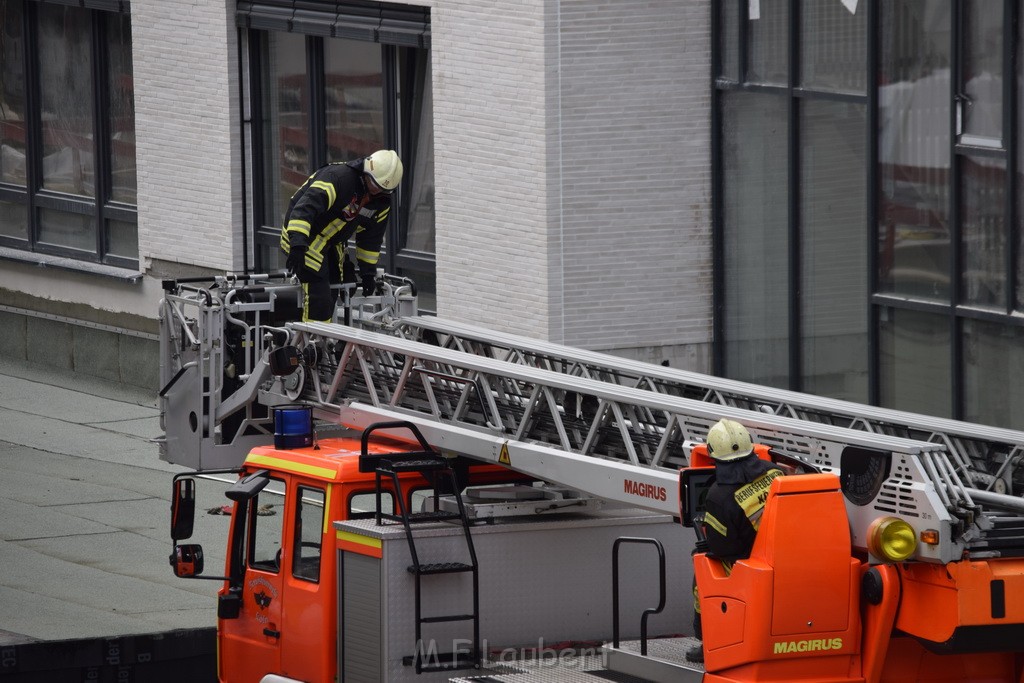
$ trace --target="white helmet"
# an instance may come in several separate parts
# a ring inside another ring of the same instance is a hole
[[[706,442],[709,455],[716,460],[725,461],[733,460],[750,454],[753,449],[751,437],[747,429],[738,422],[726,419],[721,419],[709,429]]]
[[[391,193],[399,184],[403,175],[403,165],[397,153],[392,150],[379,150],[364,159],[363,171],[370,176],[375,184],[384,192]]]

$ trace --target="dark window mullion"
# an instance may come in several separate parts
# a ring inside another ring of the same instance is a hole
[[[789,208],[788,212],[789,266],[788,280],[789,292],[789,389],[800,391],[803,385],[801,318],[801,258],[800,171],[800,152],[799,101],[794,94],[794,90],[799,84],[799,52],[800,22],[799,0],[789,0],[788,92],[788,158]]]
[[[1017,304],[1016,298],[1017,284],[1017,245],[1020,238],[1015,228],[1017,219],[1017,196],[1024,191],[1024,187],[1016,187],[1017,169],[1017,146],[1023,131],[1015,129],[1018,103],[1016,97],[1017,69],[1022,67],[1017,57],[1022,46],[1017,44],[1017,27],[1020,20],[1017,10],[1019,3],[1014,0],[1004,0],[1003,67],[1003,146],[1007,151],[1004,190],[1005,241],[1006,249],[1004,266],[1006,275],[1005,308],[1007,314],[1012,314]]]
[[[25,51],[24,55],[25,75],[25,97],[26,139],[25,143],[26,165],[27,221],[29,248],[34,251],[36,247],[38,230],[38,213],[36,207],[36,196],[42,185],[42,149],[40,112],[41,108],[38,26],[38,3],[26,2],[24,6],[24,19]]]
[[[309,111],[310,173],[327,163],[325,72],[325,55],[323,38],[307,36],[306,40],[307,60],[309,79]]]
[[[868,402],[872,405],[880,405],[879,361],[880,345],[880,307],[872,302],[871,298],[878,290],[878,238],[880,195],[878,166],[879,162],[879,95],[878,88],[879,52],[881,47],[878,5],[879,0],[871,0],[866,3],[867,17],[867,46],[866,55],[868,110],[866,119],[867,161],[865,170],[868,196],[867,227],[867,262],[869,270],[869,297],[865,304],[868,308]]]
[[[961,95],[964,90],[963,77],[963,61],[965,53],[963,42],[966,38],[963,23],[965,13],[964,0],[954,0],[952,8],[950,39],[952,94],[949,122],[949,151],[950,167],[948,191],[948,206],[950,241],[950,253],[948,265],[950,275],[949,306],[947,315],[950,334],[950,362],[949,369],[951,381],[950,402],[951,417],[959,420],[963,414],[963,368],[962,357],[963,345],[960,336],[961,327],[955,311],[961,300],[963,253],[962,235],[961,194],[963,186],[962,159],[958,152],[959,135],[963,128],[964,118]],[[960,130],[956,129],[958,117],[960,121]]]
[[[107,31],[105,17],[94,10],[89,11],[92,24],[93,83],[94,135],[93,147],[95,184],[94,188],[96,233],[96,249],[99,260],[103,262],[106,249],[104,207],[110,196],[110,156],[111,150],[109,128],[110,106],[109,101],[110,85],[108,81]]]
[[[712,262],[716,265],[712,270],[712,374],[725,376],[725,314],[724,269],[720,264],[724,263],[723,209],[723,162],[721,124],[722,117],[721,108],[722,92],[717,85],[716,72],[712,71],[710,80],[711,102],[711,160],[712,166],[711,187]],[[725,29],[725,24],[720,13],[716,11],[717,3],[711,3],[712,23],[712,63],[722,63],[722,34]],[[739,50],[738,79],[742,82],[745,51],[740,43]]]
[[[402,147],[399,132],[398,89],[398,47],[381,45],[381,61],[383,80],[384,131],[385,145],[399,152],[405,170],[409,169],[412,161],[408,151]],[[388,223],[382,267],[389,272],[395,272],[396,267],[395,257],[401,244],[402,220],[404,213],[404,204],[401,189],[393,197],[392,217]],[[403,173],[401,187],[410,188],[410,182]]]

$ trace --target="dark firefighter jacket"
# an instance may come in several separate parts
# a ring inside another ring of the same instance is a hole
[[[704,527],[709,554],[728,563],[748,557],[752,548],[771,482],[774,478],[784,473],[768,462],[752,454],[733,461],[720,461],[715,464],[715,482],[710,488],[705,503]]]
[[[383,193],[373,196],[366,190],[361,171],[363,158],[345,163],[331,163],[319,169],[292,195],[281,236],[281,247],[287,254],[292,246],[301,245],[307,247],[305,266],[319,272],[330,249],[338,245],[342,250],[350,237],[355,234],[356,258],[361,276],[372,275],[375,271],[391,210],[391,196]]]

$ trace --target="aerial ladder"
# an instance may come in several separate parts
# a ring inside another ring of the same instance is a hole
[[[474,354],[616,384],[723,405],[875,433],[944,444],[958,474],[973,487],[992,492],[1024,496],[1024,432],[882,408],[711,376],[491,330],[465,323],[426,316],[409,316],[394,321],[394,333],[400,336]]]
[[[1024,434],[876,409],[703,376],[417,316],[406,284],[384,280],[383,308],[354,298],[347,301],[346,324],[288,322],[276,320],[290,286],[226,281],[213,288],[167,285],[161,318],[165,328],[161,370],[166,459],[199,468],[225,466],[253,441],[272,434],[268,409],[298,403],[309,405],[321,424],[359,431],[397,419],[415,425],[430,445],[444,454],[500,464],[538,479],[578,489],[600,498],[687,518],[679,503],[695,496],[680,487],[680,470],[689,468],[709,427],[724,416],[745,424],[754,439],[794,471],[833,478],[848,520],[850,552],[865,559],[865,566],[889,562],[876,543],[879,518],[903,520],[915,540],[914,551],[902,561],[933,568],[990,560],[1013,562],[999,580],[1002,592],[1024,589],[1018,557],[1024,556],[1024,499],[1013,493]],[[993,616],[999,601],[1007,625],[996,647],[1006,651],[1005,632],[1019,639],[1021,614],[992,592]],[[891,594],[896,578],[879,580]],[[194,447],[187,459],[175,444]]]

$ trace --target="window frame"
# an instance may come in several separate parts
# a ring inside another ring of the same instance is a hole
[[[130,15],[129,2],[116,0],[86,0],[82,2],[56,2],[44,3],[39,0],[23,0],[22,33],[25,38],[20,57],[25,77],[25,186],[0,181],[0,200],[24,207],[27,231],[22,237],[0,235],[0,246],[37,254],[134,270],[139,268],[139,257],[129,258],[108,253],[108,221],[114,221],[134,225],[137,233],[138,219],[137,205],[112,200],[112,165],[113,144],[110,123],[109,33],[106,21],[111,13]],[[92,82],[103,86],[93,88],[92,115],[94,197],[87,197],[43,188],[43,162],[41,80],[39,45],[39,10],[47,4],[79,8],[87,12]],[[41,214],[43,210],[89,217],[95,226],[95,242],[93,251],[46,243],[40,240]]]

